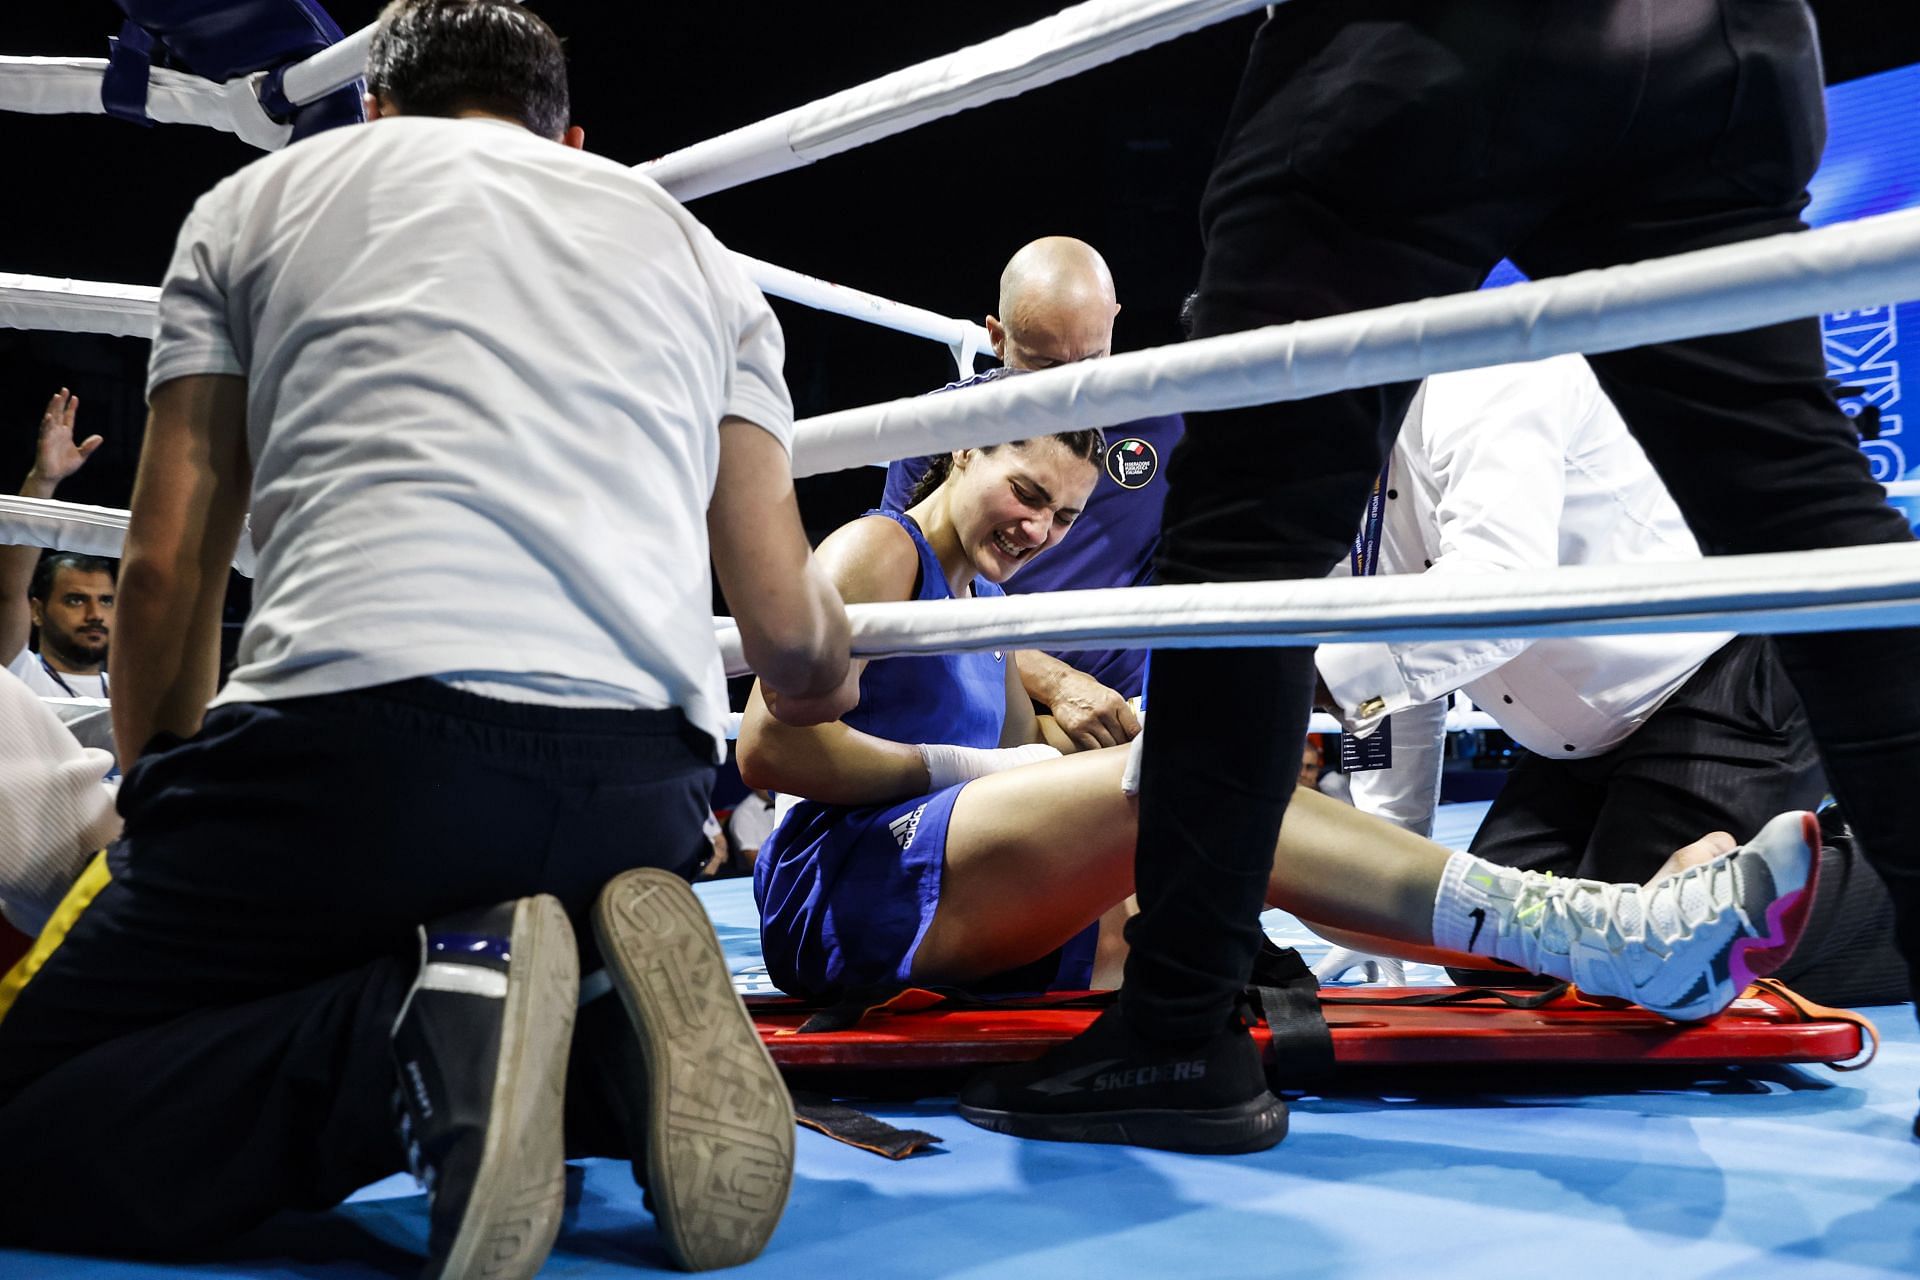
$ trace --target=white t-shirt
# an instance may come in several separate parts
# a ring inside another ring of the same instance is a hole
[[[759,849],[775,826],[773,801],[761,799],[758,794],[750,791],[733,809],[728,819],[727,830],[735,846],[743,851]]]
[[[709,232],[650,180],[608,159],[570,150],[504,121],[392,118],[324,133],[251,164],[203,196],[183,226],[163,290],[148,390],[188,373],[247,376],[253,541],[259,565],[237,668],[217,702],[283,699],[458,671],[462,681],[605,688],[635,706],[676,706],[723,745],[724,678],[713,630],[705,516],[717,468],[719,419],[737,414],[791,445],[792,407],[782,377],[783,337],[765,300]]]
[[[24,647],[5,668],[40,698],[67,698],[104,699],[108,697],[109,681],[104,672],[91,676],[52,671],[44,664],[40,655]]]

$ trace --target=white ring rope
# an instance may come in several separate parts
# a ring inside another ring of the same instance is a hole
[[[1006,380],[964,397],[919,397],[808,419],[797,432],[793,472],[802,476],[918,454],[1187,411],[1268,403],[1561,353],[1615,350],[1920,295],[1920,209],[1567,277],[1219,337]],[[1477,580],[1475,600],[1456,599],[1457,583],[1421,576],[1069,591],[1031,597],[850,606],[855,654],[862,657],[1004,648],[1229,647],[1377,640],[1480,639],[1684,630],[1766,633],[1912,625],[1920,621],[1920,545],[1830,549],[1657,565],[1564,567]],[[974,105],[1013,95],[1258,6],[1245,0],[1089,0],[1040,23],[810,104],[642,167],[684,199],[831,155]],[[0,276],[0,322],[151,335],[157,290]],[[124,536],[125,512],[0,497],[0,540],[116,554]],[[363,32],[288,73],[289,93],[318,95],[356,78],[364,64]],[[730,673],[743,673],[737,630],[718,628]],[[43,102],[72,100],[63,72],[45,79]],[[892,303],[893,319],[962,324]]]
[[[1613,350],[1920,296],[1920,210],[1906,210],[1813,230],[1706,249],[1657,260],[1150,349],[999,381],[962,397],[917,396],[802,420],[796,429],[793,469],[797,477],[1067,430],[1109,426],[1164,414],[1300,399],[1340,390],[1564,353]],[[150,335],[158,292],[150,287],[109,285],[0,274],[0,324]],[[874,310],[869,318],[883,325],[911,308]],[[818,293],[829,296],[837,287],[815,280]]]
[[[152,339],[157,326],[158,287],[97,282],[0,272],[0,326],[21,329],[102,334]]]
[[[0,495],[0,545],[32,546],[111,558],[121,557],[130,513],[126,510],[19,496]],[[249,532],[243,531],[232,566],[244,576],[253,577],[257,563]]]
[[[638,166],[683,202],[810,164],[964,110],[1024,93],[1197,30],[1267,6],[1269,0],[1088,0],[1028,26],[797,107]]]
[[[1043,20],[948,55],[937,57],[638,166],[685,200],[802,166],[966,109],[1025,92],[1267,5],[1269,0],[1088,0]],[[221,84],[160,67],[151,72],[148,113],[155,120],[222,128],[265,150],[284,146],[291,130],[268,117],[257,101],[258,74]],[[3,58],[0,62],[0,109],[39,113],[104,113],[99,86],[107,64],[103,59]],[[375,24],[370,24],[281,72],[281,91],[295,105],[310,103],[364,76]]]
[[[1908,625],[1920,617],[1920,543],[1620,566],[1582,566],[1520,571],[1475,581],[1476,599],[1457,600],[1457,583],[1418,575],[1336,580],[1118,588],[983,600],[850,605],[856,657],[1016,648],[1212,647],[1378,640],[1412,641],[1717,630],[1763,633]],[[0,496],[0,545],[31,545],[112,557],[120,556],[129,512],[46,499]],[[747,674],[732,618],[716,617],[729,676]],[[243,535],[233,567],[251,577],[256,561],[250,537]]]
[[[228,132],[263,150],[277,150],[288,142],[293,129],[270,118],[260,104],[256,90],[264,72],[220,83],[168,68],[155,67],[149,71],[145,112],[155,123],[200,125]],[[0,57],[0,110],[34,114],[106,114],[100,90],[109,63],[101,58]]]
[[[1475,709],[1449,708],[1443,725],[1444,731],[1450,734],[1470,731],[1499,730],[1503,727],[1488,713]],[[1310,715],[1307,730],[1310,734],[1342,734],[1347,730],[1335,716],[1321,712],[1315,712]],[[738,740],[743,720],[743,713],[729,711],[723,730],[727,741]],[[42,698],[43,702],[56,706],[71,705],[78,707],[104,707],[111,704],[101,700],[73,700]]]
[[[1210,339],[1005,380],[963,396],[921,397],[808,420],[796,437],[795,474],[807,474],[943,448],[1013,439],[1189,409],[1265,402],[1564,352],[1615,349],[1920,294],[1920,211],[1906,211],[1801,234],[1785,235],[1580,275]],[[1575,568],[1513,574],[1475,585],[1482,598],[1464,605],[1450,597],[1455,584],[1416,577],[1327,582],[1155,587],[1011,599],[856,606],[856,652],[864,657],[973,648],[1102,648],[1141,645],[1303,644],[1367,638],[1414,639],[1503,637],[1681,629],[1761,632],[1908,625],[1920,619],[1920,564],[1910,546],[1837,549],[1758,557],[1724,557],[1689,565]],[[730,640],[730,670],[740,671],[737,632]]]
[[[268,73],[258,72],[229,82],[216,82],[168,68],[154,67],[149,70],[146,113],[155,122],[195,124],[229,131],[262,150],[278,150],[290,140],[291,126],[275,122],[259,103],[258,89]],[[108,60],[86,58],[0,57],[0,109],[37,114],[106,114],[100,91]],[[295,107],[309,104],[364,77],[377,23],[372,23],[281,71],[281,92]]]
[[[0,327],[152,338],[157,325],[158,287],[75,280],[0,272]],[[738,253],[733,256],[754,284],[765,293],[823,311],[941,343],[950,351],[963,377],[972,373],[975,357],[991,351],[991,339],[982,326],[810,276]]]
[[[1508,572],[1474,579],[1472,599],[1460,599],[1458,580],[1419,575],[1317,580],[1132,587],[995,598],[849,605],[854,656],[864,658],[986,650],[1293,646],[1364,641],[1475,640],[1634,633],[1720,631],[1765,634],[1910,626],[1920,622],[1920,543],[1707,558],[1696,562],[1566,567]],[[736,628],[718,628],[728,675],[746,674]]]
[[[1920,296],[1920,208],[1616,267],[1154,348],[1004,379],[961,396],[914,397],[803,420],[796,428],[793,471],[797,477],[920,455],[1183,412],[1262,404],[1560,354],[1617,350]]]
[[[311,103],[362,78],[366,73],[370,48],[378,23],[372,23],[300,62],[289,65],[282,73],[281,88],[287,99],[297,106]]]
[[[826,312],[942,343],[948,348],[962,377],[972,374],[975,357],[991,350],[991,339],[983,326],[816,278],[736,252],[735,258],[761,292]]]

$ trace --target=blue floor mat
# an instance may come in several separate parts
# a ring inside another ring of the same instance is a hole
[[[1728,1069],[1687,1075],[1583,1077],[1575,1089],[1544,1068],[1523,1084],[1489,1078],[1484,1088],[1421,1091],[1418,1079],[1383,1093],[1310,1097],[1295,1104],[1291,1136],[1271,1152],[1225,1159],[1025,1142],[972,1129],[942,1101],[869,1107],[888,1121],[941,1134],[941,1149],[897,1164],[802,1131],[793,1200],[766,1254],[738,1275],[1065,1280],[1142,1276],[1428,1277],[1485,1280],[1495,1277],[1909,1277],[1920,1273],[1920,1146],[1911,1138],[1920,1051],[1911,1005],[1874,1011],[1886,1042],[1878,1062],[1855,1076],[1817,1068]],[[407,1179],[390,1179],[331,1214],[282,1217],[218,1261],[171,1268],[0,1251],[5,1280],[239,1276],[333,1280],[414,1275],[426,1240],[425,1202]],[[574,1171],[575,1206],[545,1275],[609,1277],[668,1270],[668,1260],[624,1165],[592,1160]],[[738,880],[701,888],[736,971],[751,978],[759,956],[748,886]],[[1441,838],[1462,843],[1478,814],[1459,814]],[[1311,936],[1275,912],[1267,923],[1286,938]]]

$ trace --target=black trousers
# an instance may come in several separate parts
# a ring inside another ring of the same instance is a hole
[[[1764,638],[1742,636],[1719,650],[1627,740],[1601,755],[1579,760],[1557,760],[1527,753],[1513,769],[1469,847],[1472,852],[1502,865],[1611,882],[1640,883],[1649,879],[1675,850],[1710,831],[1724,830],[1743,842],[1780,811],[1818,808],[1827,789],[1799,702]]]
[[[1540,278],[1800,229],[1806,187],[1824,144],[1823,76],[1804,0],[1292,0],[1258,31],[1202,206],[1205,260],[1195,310],[1196,334],[1205,336],[1473,289],[1503,255]],[[1295,775],[1313,679],[1311,650],[1165,650],[1153,656],[1137,867],[1139,903],[1122,1001],[1141,1032],[1170,1038],[1212,1032],[1227,1015],[1255,955],[1268,861]],[[1907,541],[1912,535],[1876,485],[1826,382],[1817,321],[1809,320],[1589,357],[1709,555]],[[1194,414],[1170,461],[1158,576],[1167,583],[1321,577],[1342,555],[1415,387],[1403,384],[1235,411]],[[1920,771],[1920,631],[1780,637],[1777,650],[1803,702],[1832,784],[1900,908],[1905,954],[1920,955],[1920,844],[1907,791]]]
[[[1827,789],[1799,702],[1764,637],[1741,637],[1719,650],[1623,744],[1599,756],[1573,762],[1525,754],[1509,776],[1470,845],[1471,851],[1499,864],[1605,881],[1639,883],[1653,875],[1675,849],[1712,830],[1726,830],[1743,841],[1779,811],[1818,808]],[[1862,859],[1850,830],[1829,815],[1815,902],[1799,947],[1778,976],[1803,995],[1826,1005],[1882,1004],[1906,999],[1907,977],[1894,942],[1892,905],[1884,883]]]
[[[448,913],[542,892],[557,895],[578,924],[604,882],[639,864],[694,870],[711,779],[710,742],[677,713],[555,709],[484,700],[425,680],[330,696],[214,709],[192,741],[159,744],[128,773],[120,798],[126,833],[104,856],[110,877],[76,918],[48,926],[50,954],[0,1014],[0,1244],[89,1252],[169,1253],[218,1243],[283,1208],[321,1209],[405,1165],[394,1129],[389,1032],[418,963],[417,925]]]

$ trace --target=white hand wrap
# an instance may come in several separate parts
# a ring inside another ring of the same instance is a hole
[[[918,748],[927,767],[931,790],[938,790],[1008,769],[1059,757],[1061,753],[1051,745],[1037,744],[997,749],[975,748],[946,744],[919,744]]]
[[[1121,779],[1121,790],[1124,795],[1136,796],[1140,789],[1140,785],[1144,737],[1144,726],[1141,732],[1134,737],[1129,746],[1129,754]]]

